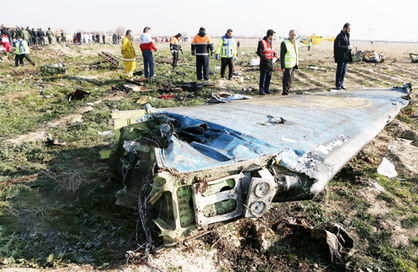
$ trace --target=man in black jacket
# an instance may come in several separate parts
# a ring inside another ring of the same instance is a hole
[[[257,54],[260,58],[260,63],[259,67],[260,71],[260,78],[259,87],[260,95],[270,94],[269,87],[273,69],[273,59],[276,55],[272,47],[272,42],[275,32],[271,29],[267,31],[267,35],[262,40],[258,41]]]
[[[347,63],[352,61],[352,57],[351,52],[352,48],[350,45],[350,25],[351,24],[347,23],[343,25],[343,30],[338,35],[334,41],[334,59],[337,64],[336,79],[336,89],[342,89],[346,90],[346,88],[343,84],[347,68]]]

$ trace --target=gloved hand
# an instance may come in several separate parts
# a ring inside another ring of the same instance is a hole
[[[182,49],[181,52],[182,56],[184,53]]]
[[[215,59],[218,60],[219,58],[219,54],[216,54]]]
[[[171,53],[174,54],[175,52],[175,50],[171,50]]]
[[[347,48],[348,50],[352,50],[352,46],[348,46]]]

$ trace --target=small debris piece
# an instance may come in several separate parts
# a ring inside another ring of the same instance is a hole
[[[168,100],[168,99],[172,99],[176,96],[172,94],[167,94],[169,95],[164,95],[158,96],[159,99]]]
[[[394,165],[388,160],[384,157],[382,161],[377,170],[378,174],[380,174],[390,178],[392,178],[397,176],[397,173]]]
[[[65,141],[60,139],[50,138],[48,137],[46,141],[45,142],[46,145],[48,146],[52,146],[56,145],[61,146],[65,146],[66,144],[66,142]]]
[[[164,84],[156,91],[163,92],[182,92],[183,90],[183,88],[179,87],[174,84],[173,84],[169,83],[171,84]]]
[[[414,63],[418,63],[418,54],[414,53],[410,53],[411,62]]]
[[[308,69],[316,71],[321,71],[325,72],[327,71],[326,69],[311,65],[310,65],[306,68]]]
[[[67,100],[70,102],[74,100],[81,100],[87,98],[90,94],[90,92],[88,92],[78,89],[76,89],[76,91],[67,95]]]

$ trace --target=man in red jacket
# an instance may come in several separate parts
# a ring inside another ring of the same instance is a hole
[[[141,34],[139,39],[140,47],[144,60],[144,73],[146,78],[152,78],[154,75],[154,66],[152,50],[157,51],[159,51],[158,50],[154,44],[149,33],[151,29],[150,27],[145,27],[142,34]]]

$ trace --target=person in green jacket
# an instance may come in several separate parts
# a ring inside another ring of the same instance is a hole
[[[52,44],[54,34],[53,33],[50,28],[50,26],[46,32],[47,37],[48,39],[48,43],[51,44]]]
[[[14,41],[15,51],[15,66],[23,66],[24,64],[23,59],[26,58],[34,67],[35,65],[35,63],[28,56],[30,52],[28,44],[20,35],[19,37],[18,35],[17,40]]]
[[[21,32],[21,36],[23,39],[23,40],[27,41],[31,41],[31,36],[28,30],[29,29],[26,29],[22,28]]]

